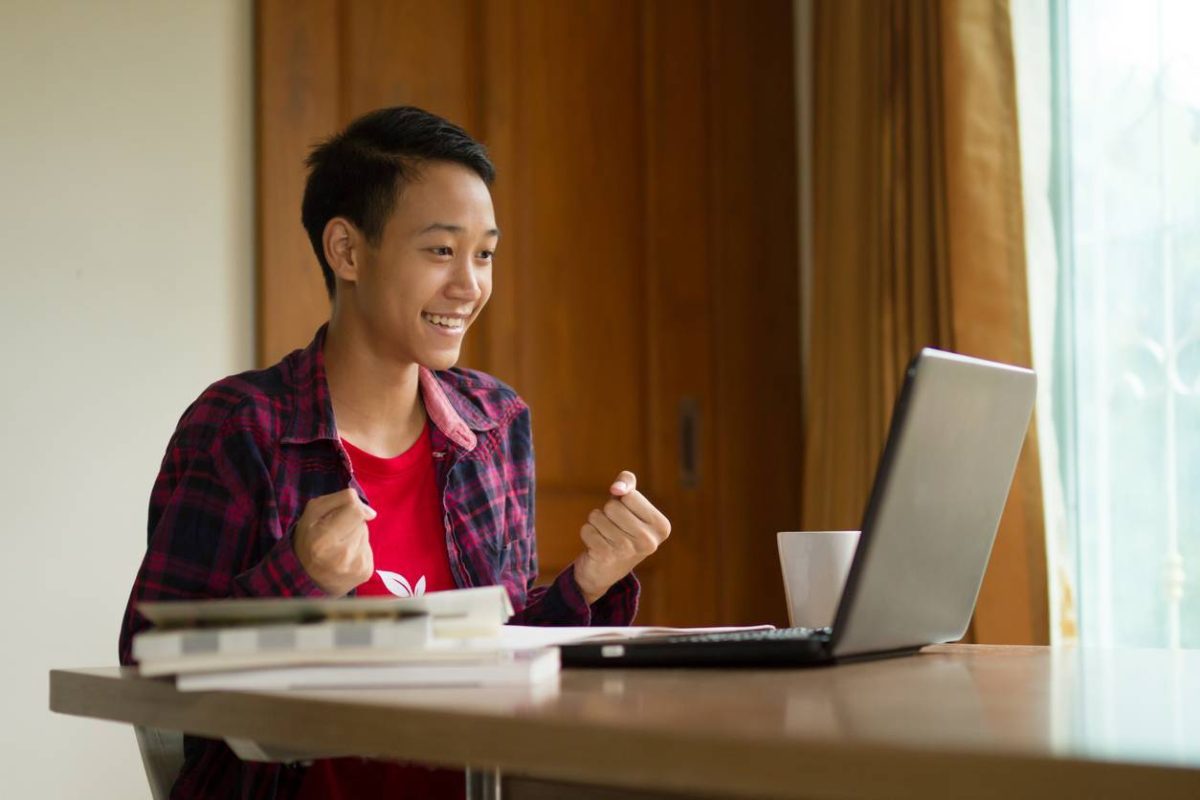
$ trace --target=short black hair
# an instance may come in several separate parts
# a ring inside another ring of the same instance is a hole
[[[399,193],[405,183],[413,179],[422,162],[443,161],[461,164],[475,172],[490,187],[496,174],[484,147],[461,128],[439,116],[415,107],[400,106],[375,110],[355,120],[344,130],[314,147],[305,162],[309,170],[302,203],[302,221],[321,267],[329,296],[333,298],[336,284],[334,274],[324,255],[323,234],[328,221],[339,216],[348,219],[362,231],[372,245],[378,244]]]

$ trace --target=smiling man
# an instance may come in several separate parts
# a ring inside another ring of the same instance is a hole
[[[632,472],[619,472],[604,501],[581,522],[581,555],[548,586],[535,588],[534,471],[529,409],[514,391],[488,374],[454,368],[464,337],[490,298],[499,233],[488,188],[495,174],[483,147],[458,127],[420,109],[399,107],[369,113],[311,152],[302,216],[332,300],[331,318],[310,344],[267,369],[228,377],[210,386],[185,412],[169,446],[151,495],[148,546],[126,610],[119,646],[121,663],[130,663],[131,637],[148,623],[136,612],[139,601],[204,597],[402,595],[489,584],[504,584],[516,609],[515,624],[628,625],[636,612],[638,585],[631,570],[670,534],[669,522],[638,489]],[[317,761],[310,767],[243,763],[221,742],[187,738],[186,761],[172,797],[441,797],[462,795],[462,774],[348,759]]]

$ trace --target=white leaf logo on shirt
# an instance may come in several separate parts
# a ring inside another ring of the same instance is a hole
[[[376,570],[378,575],[389,592],[398,597],[405,597],[422,596],[425,592],[426,579],[424,575],[419,579],[414,590],[407,579],[399,573],[383,570]]]

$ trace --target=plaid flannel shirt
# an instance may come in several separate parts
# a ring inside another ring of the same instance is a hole
[[[369,505],[337,433],[323,366],[325,325],[307,348],[293,352],[272,368],[231,376],[212,385],[186,410],[170,442],[150,498],[147,550],[129,598],[119,641],[120,663],[131,664],[131,637],[149,624],[136,610],[140,601],[230,597],[319,596],[324,594],[304,570],[293,549],[291,533],[309,500],[353,486]],[[589,607],[568,568],[548,586],[533,586],[537,575],[534,523],[534,468],[529,409],[510,387],[483,373],[458,369],[436,372],[420,368],[420,388],[430,422],[436,472],[445,511],[446,542],[451,570],[458,587],[504,584],[516,610],[512,623],[539,625],[619,625],[632,623],[639,593],[637,579],[630,574]],[[304,767],[240,762],[223,742],[186,737],[186,762],[171,797],[289,798],[300,785]]]

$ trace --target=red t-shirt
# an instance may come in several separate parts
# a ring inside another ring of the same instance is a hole
[[[456,588],[449,564],[441,496],[434,468],[429,429],[426,425],[417,441],[407,450],[394,458],[382,458],[363,451],[342,439],[357,478],[378,516],[368,524],[376,574],[356,588],[359,596],[381,595],[416,596],[431,592]]]
[[[447,553],[442,503],[435,472],[428,425],[413,446],[394,458],[383,458],[367,453],[343,439],[354,473],[378,516],[368,524],[376,574],[356,588],[359,596],[385,595],[414,596],[455,587]],[[347,800],[361,798],[418,798],[434,800],[462,799],[466,790],[462,771],[427,768],[423,766],[352,758],[315,760],[307,773],[299,795],[300,799]]]

